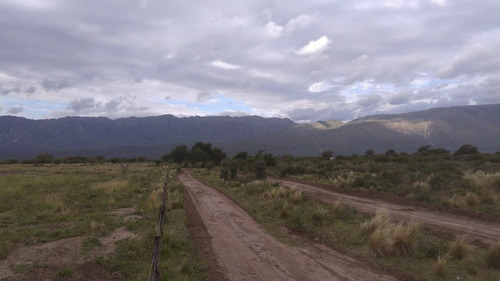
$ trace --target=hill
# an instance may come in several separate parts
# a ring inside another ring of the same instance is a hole
[[[208,142],[223,149],[230,155],[244,150],[253,154],[261,150],[279,155],[286,154],[301,156],[318,156],[323,150],[331,150],[337,154],[364,154],[367,149],[373,149],[377,153],[383,153],[391,148],[399,152],[413,153],[421,146],[428,145],[453,151],[464,144],[473,144],[482,152],[500,152],[500,104],[487,105],[439,108],[401,114],[368,116],[345,123],[337,121],[320,121],[309,124],[297,124],[288,119],[253,117],[190,117],[180,118],[170,115],[138,118],[134,117],[113,120],[101,117],[69,117],[57,119],[35,120],[9,116],[0,116],[0,159],[23,159],[32,158],[40,153],[49,152],[58,157],[70,155],[80,155],[114,157],[132,157],[144,155],[150,158],[156,158],[181,144],[191,145],[199,141]]]

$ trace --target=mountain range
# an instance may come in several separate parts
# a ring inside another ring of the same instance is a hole
[[[137,118],[133,117],[112,120],[104,117],[68,117],[56,119],[32,120],[20,117],[8,116],[0,116],[0,159],[30,159],[41,153],[48,152],[57,157],[72,155],[115,157],[135,157],[141,155],[151,158],[157,158],[179,145],[185,144],[190,146],[199,141],[209,142],[225,151],[229,156],[241,151],[246,151],[252,154],[262,151],[279,155],[288,154],[298,156],[319,156],[323,150],[332,150],[335,155],[356,154],[364,154],[369,148],[380,154],[390,149],[400,152],[414,153],[421,146],[428,145],[453,151],[464,144],[472,144],[482,152],[491,153],[500,151],[500,104],[485,105],[439,108],[400,114],[369,116],[347,122],[335,121],[322,121],[306,124],[298,124],[288,119],[266,118],[256,116],[234,117],[223,116],[201,117],[184,117],[180,118],[170,115]]]

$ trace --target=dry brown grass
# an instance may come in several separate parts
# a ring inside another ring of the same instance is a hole
[[[114,193],[119,192],[125,189],[129,186],[130,182],[127,180],[110,180],[112,181],[101,182],[97,183],[91,187],[94,189],[99,190],[104,190],[105,193],[109,195]]]
[[[469,245],[468,245],[465,237],[463,236],[457,236],[455,240],[451,242],[448,248],[448,255],[455,259],[464,259],[469,251]]]
[[[472,192],[468,192],[463,198],[463,199],[467,206],[471,206],[469,207],[475,206],[481,203],[481,198],[480,200],[479,196]]]
[[[281,210],[280,215],[282,218],[285,218],[289,216],[293,209],[292,205],[289,203],[287,202],[282,206]]]
[[[420,223],[416,221],[412,221],[408,223],[401,222],[395,225],[392,232],[392,238],[394,247],[400,255],[408,255],[414,253],[413,241],[415,237],[420,229]]]
[[[288,199],[288,202],[292,204],[295,204],[301,201],[302,199],[302,191],[297,189],[295,190],[293,190]]]
[[[372,233],[379,228],[386,228],[391,223],[388,217],[388,213],[386,209],[378,209],[376,212],[375,216],[370,220],[365,222],[361,225],[361,228],[367,233]]]
[[[333,211],[337,212],[338,211],[342,209],[343,205],[343,204],[340,198],[336,198],[338,199],[333,203]]]
[[[440,256],[439,255],[436,263],[434,266],[434,273],[438,276],[442,278],[445,278],[446,275],[447,261],[444,257]]]
[[[370,235],[368,239],[368,243],[371,251],[376,257],[385,256],[391,256],[394,252],[393,241],[391,238],[391,229],[384,227],[379,227],[373,231]]]
[[[496,244],[489,249],[486,255],[486,263],[488,267],[493,268],[500,269],[500,244]]]

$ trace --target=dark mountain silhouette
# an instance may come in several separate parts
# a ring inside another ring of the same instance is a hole
[[[383,153],[391,148],[399,152],[414,153],[420,146],[429,145],[454,151],[464,144],[473,144],[482,152],[500,152],[500,104],[488,105],[439,108],[401,114],[370,116],[354,120],[344,124],[338,121],[320,121],[310,124],[297,124],[288,119],[264,118],[255,116],[239,117],[193,117],[179,118],[169,115],[139,118],[132,117],[113,120],[101,117],[71,117],[43,120],[31,120],[18,117],[0,116],[0,159],[30,159],[41,153],[47,152],[59,157],[70,155],[80,155],[112,157],[133,157],[144,155],[150,158],[156,158],[168,152],[178,145],[185,144],[189,146],[199,141],[209,142],[231,155],[241,151],[247,151],[253,154],[261,150],[279,155],[286,154],[301,156],[319,156],[322,151],[331,150],[337,154],[364,154],[367,149],[372,149],[377,153]]]

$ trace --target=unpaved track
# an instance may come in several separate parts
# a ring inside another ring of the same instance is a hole
[[[312,244],[299,247],[295,247],[283,244],[264,232],[254,220],[242,209],[227,197],[214,189],[205,185],[193,178],[188,171],[183,171],[179,176],[202,219],[211,237],[211,244],[218,263],[224,269],[226,276],[229,280],[363,280],[398,280],[393,277],[377,273],[369,269],[368,265],[337,252],[320,244]]]
[[[286,187],[299,189],[313,197],[327,203],[333,204],[339,197],[343,204],[350,206],[362,212],[367,213],[374,214],[376,210],[382,208],[387,210],[392,219],[399,220],[416,220],[421,222],[425,227],[442,232],[454,234],[465,235],[470,239],[479,241],[488,244],[500,243],[500,223],[496,222],[485,222],[463,216],[454,215],[412,206],[403,206],[374,199],[357,197],[323,189],[312,184],[299,183],[294,181],[272,179],[273,181],[280,182]]]

